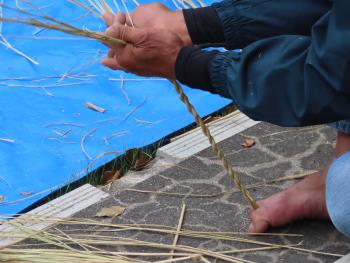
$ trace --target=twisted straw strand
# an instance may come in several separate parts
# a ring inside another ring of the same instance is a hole
[[[244,197],[248,202],[253,209],[259,208],[256,202],[249,192],[241,182],[240,178],[238,176],[234,171],[231,165],[227,160],[223,152],[215,141],[208,128],[204,123],[192,104],[190,102],[179,83],[176,81],[172,81],[175,87],[176,91],[179,95],[181,100],[186,106],[188,110],[192,115],[197,123],[201,128],[203,133],[208,139],[211,145],[214,152],[218,157],[221,161],[224,167],[228,174],[235,184],[237,188],[241,191]]]

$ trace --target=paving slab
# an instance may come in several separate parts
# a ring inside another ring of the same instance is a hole
[[[240,192],[236,190],[221,164],[210,148],[184,145],[187,152],[183,155],[172,146],[166,147],[172,151],[160,150],[152,165],[142,171],[129,173],[111,185],[100,188],[108,193],[109,197],[77,213],[74,217],[93,219],[98,211],[105,207],[118,206],[127,207],[123,215],[112,218],[98,219],[105,223],[126,224],[153,224],[177,227],[182,206],[186,205],[185,215],[182,229],[200,231],[245,232],[250,224],[249,215],[250,209]],[[224,139],[219,144],[237,173],[256,199],[265,198],[294,184],[296,180],[275,180],[288,176],[302,174],[321,169],[330,161],[336,135],[334,130],[326,126],[318,126],[302,128],[281,128],[267,123],[259,123]],[[345,255],[350,252],[350,240],[338,232],[329,221],[304,220],[280,228],[268,230],[272,233],[301,234],[303,237],[271,236],[237,236],[245,239],[284,245],[290,245],[302,242],[302,247],[314,251]],[[275,249],[266,251],[244,252],[230,255],[253,262],[335,262],[341,256],[331,256],[291,249]],[[238,241],[218,240],[180,236],[177,244],[216,251],[248,249],[262,246],[248,243],[243,240]],[[165,244],[172,244],[175,235],[141,231],[126,231],[117,235],[126,237]],[[116,235],[112,232],[106,232],[106,227],[61,225],[59,228],[70,233],[92,233],[96,235]],[[246,137],[254,139],[256,144],[250,148],[244,148],[240,145]],[[119,248],[125,251],[150,252],[149,248],[125,248]],[[193,147],[202,150],[188,157],[188,151]],[[225,262],[208,257],[209,262]],[[105,249],[114,251],[115,247],[104,246]],[[348,262],[346,256],[339,262]]]
[[[249,213],[250,209],[240,193],[234,190],[233,184],[210,148],[208,148],[184,160],[175,160],[168,156],[159,156],[155,162],[154,166],[136,174],[131,174],[129,178],[139,178],[134,180],[123,179],[107,189],[111,197],[80,212],[77,216],[91,218],[103,207],[118,205],[126,207],[126,211],[122,216],[105,220],[112,223],[156,224],[177,226],[182,204],[186,204],[186,211],[183,228],[201,231],[246,231],[249,224]],[[245,185],[251,185],[266,182],[262,185],[250,188],[253,195],[256,199],[265,198],[295,183],[294,179],[275,183],[270,181],[284,176],[300,174],[322,168],[329,162],[335,139],[335,131],[326,126],[319,126],[303,128],[282,128],[264,123],[260,123],[219,143]],[[308,220],[297,222],[285,227],[270,230],[274,232],[303,234],[303,238],[287,237],[255,237],[255,240],[287,244],[293,244],[303,241],[303,247],[318,251],[325,251],[338,254],[347,254],[350,250],[350,240],[342,235],[327,221]],[[284,249],[239,254],[239,257],[256,262],[334,262],[338,257],[320,255]],[[242,242],[207,240],[182,237],[178,240],[179,244],[205,248],[213,250],[227,250],[249,248],[253,246]],[[151,241],[172,244],[173,236],[164,235],[141,232],[132,236]],[[255,140],[256,145],[250,148],[242,148],[241,144],[246,136]],[[151,191],[146,193],[136,192],[136,190]]]

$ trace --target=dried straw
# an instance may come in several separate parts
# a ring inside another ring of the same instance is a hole
[[[179,238],[179,233],[181,230],[183,223],[186,207],[186,206],[187,205],[183,204],[180,216],[179,222],[177,227],[176,232],[173,243],[174,248],[176,246]],[[174,249],[171,250],[171,255],[170,259],[172,259],[174,255]]]
[[[0,3],[0,39],[0,44],[4,45],[6,47],[19,55],[23,57],[32,63],[36,65],[39,65],[39,63],[27,55],[17,49],[11,45],[3,35],[2,32],[2,28],[3,10],[2,6],[3,4],[3,0],[1,0]],[[16,2],[16,6],[18,7],[18,2]]]
[[[44,28],[58,31],[73,35],[75,35],[90,38],[103,42],[108,42],[112,43],[125,45],[127,43],[122,40],[99,34],[99,33],[86,30],[83,30],[68,24],[64,22],[45,15],[35,14],[23,10],[10,7],[0,3],[0,7],[9,9],[25,15],[29,16],[29,18],[25,18],[19,19],[14,18],[0,17],[0,22],[6,22],[23,24],[41,28]],[[45,20],[51,21],[47,23]]]
[[[140,257],[152,257],[156,258],[167,257],[164,262],[175,262],[181,258],[189,257],[197,258],[206,257],[216,259],[220,259],[227,262],[251,262],[246,260],[226,255],[237,253],[249,253],[274,249],[287,249],[307,253],[338,257],[343,256],[338,254],[319,251],[315,251],[300,247],[301,243],[291,245],[277,244],[239,237],[227,232],[204,232],[180,229],[183,221],[185,208],[182,208],[179,223],[177,228],[167,226],[151,225],[136,225],[116,224],[106,223],[88,219],[75,219],[71,218],[63,219],[58,219],[28,215],[24,215],[18,218],[14,218],[8,222],[4,222],[11,228],[0,233],[1,237],[9,238],[29,237],[41,242],[31,244],[27,242],[24,244],[25,248],[21,245],[16,245],[11,248],[5,248],[0,251],[1,259],[13,260],[16,262],[45,262],[44,259],[50,258],[50,262],[78,262],[78,260],[84,260],[88,262],[121,262],[117,260],[125,260],[123,262],[146,262],[146,259],[140,259]],[[187,246],[177,244],[177,240],[171,245],[139,240],[117,235],[123,233],[123,231],[138,231],[156,233],[167,235],[172,234],[178,236],[187,236],[196,239],[213,239],[244,243],[258,246],[247,248],[222,251],[215,251]],[[49,230],[34,230],[39,225],[45,223],[63,224],[63,226],[85,226],[83,232],[75,228],[63,231],[56,228]],[[119,250],[120,247],[132,248],[137,247],[148,249],[147,251],[135,252]],[[100,234],[108,228],[119,230],[110,235],[104,235]],[[110,251],[103,249],[105,246],[110,246]],[[171,252],[166,252],[162,250],[171,250]],[[44,245],[47,249],[40,248]],[[102,227],[101,231],[96,227]],[[172,254],[174,258],[169,258]]]
[[[93,159],[87,152],[85,148],[85,141],[87,137],[93,134],[96,130],[95,128],[90,131],[84,134],[81,140],[80,146],[81,144],[81,149],[84,155],[91,161]]]

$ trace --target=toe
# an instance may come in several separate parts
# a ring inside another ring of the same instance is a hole
[[[270,223],[267,218],[264,214],[264,208],[258,208],[258,209],[251,212],[251,223],[249,227],[249,232],[252,233],[260,233],[264,232],[269,228],[270,224]]]

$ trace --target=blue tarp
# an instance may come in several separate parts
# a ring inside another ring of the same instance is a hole
[[[150,144],[192,123],[193,119],[180,101],[171,84],[165,80],[155,79],[147,79],[107,69],[100,66],[99,61],[106,53],[106,47],[97,42],[48,30],[41,31],[32,27],[6,23],[2,26],[2,34],[13,46],[39,63],[36,65],[0,44],[1,63],[0,68],[0,139],[9,139],[0,141],[0,214],[10,214],[17,213],[50,193],[56,189],[83,177],[90,171],[110,161],[127,149]],[[100,31],[105,28],[102,21],[67,1],[61,0],[33,0],[32,2],[49,15],[89,30]],[[229,101],[220,97],[196,90],[184,89],[202,117],[227,105]],[[100,113],[87,108],[85,102],[90,102],[105,109],[106,113]],[[4,17],[18,17],[19,15],[8,9],[3,9]],[[32,12],[38,12],[19,1],[20,7]],[[127,4],[131,11],[135,6],[132,1],[128,0]],[[5,4],[15,7],[15,1],[6,1]],[[116,152],[116,155],[103,155],[102,152]],[[85,150],[84,154],[81,144],[82,140]],[[175,7],[169,0],[168,6]],[[124,84],[120,85],[123,78]]]

